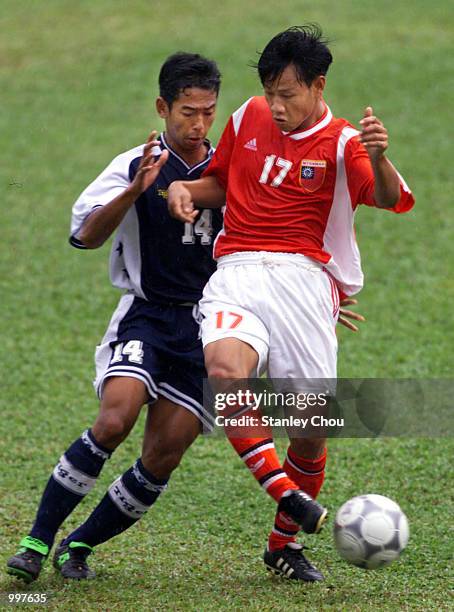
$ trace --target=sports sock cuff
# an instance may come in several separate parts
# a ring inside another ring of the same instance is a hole
[[[92,453],[100,457],[105,460],[110,458],[113,452],[113,450],[108,449],[100,444],[99,443],[94,436],[91,429],[86,429],[82,434],[81,438],[84,443],[89,447]]]
[[[145,468],[140,458],[139,457],[133,467],[135,477],[140,481],[140,477],[146,481],[142,483],[147,488],[147,484],[154,488],[152,490],[158,490],[163,491],[167,488],[167,484],[169,479],[159,479],[156,477],[149,471]]]
[[[241,438],[229,437],[229,441],[234,448],[237,453],[244,461],[250,456],[249,453],[253,453],[262,447],[269,444],[273,445],[273,439],[269,437],[253,438]]]
[[[327,449],[325,448],[321,456],[315,459],[311,459],[299,456],[289,447],[287,453],[287,458],[290,464],[295,468],[300,471],[311,474],[311,473],[315,474],[319,472],[324,470],[326,463],[327,453]]]
[[[241,452],[237,451],[240,457],[244,461],[246,461],[252,457],[270,449],[274,449],[274,443],[272,438],[263,438],[257,442],[248,446]],[[255,440],[251,439],[251,443]]]

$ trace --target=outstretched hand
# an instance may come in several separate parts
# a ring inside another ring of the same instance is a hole
[[[359,122],[361,126],[361,131],[359,137],[360,142],[364,145],[372,162],[381,158],[388,147],[388,133],[382,122],[375,116],[374,116],[372,107],[368,106],[365,109],[363,118]]]
[[[348,319],[351,319],[360,322],[365,321],[365,317],[360,314],[350,310],[343,308],[346,306],[355,305],[359,302],[353,298],[346,298],[340,301],[340,307],[338,322],[343,325],[347,328],[354,332],[358,332],[359,330],[358,326],[357,326]]]
[[[156,139],[157,131],[152,131],[144,147],[142,158],[135,176],[129,188],[131,192],[132,192],[138,196],[149,188],[155,181],[162,167],[167,161],[169,154],[168,150],[165,148],[157,159],[152,147],[160,147],[161,143]]]

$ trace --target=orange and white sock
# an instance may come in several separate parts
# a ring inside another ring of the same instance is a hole
[[[298,485],[291,479],[283,468],[276,452],[272,437],[254,438],[244,438],[230,437],[229,441],[255,478],[266,492],[278,503],[282,496],[286,491],[298,489]]]

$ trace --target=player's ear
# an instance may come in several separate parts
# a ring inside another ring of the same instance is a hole
[[[326,79],[324,75],[320,75],[316,77],[312,83],[312,84],[320,98],[322,95],[325,87],[326,81]]]
[[[165,119],[169,116],[170,110],[168,105],[166,101],[160,95],[156,100],[156,109],[158,114],[161,118]]]

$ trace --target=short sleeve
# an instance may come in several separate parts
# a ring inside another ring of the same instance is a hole
[[[73,247],[84,249],[85,247],[82,242],[78,239],[77,235],[87,217],[96,209],[109,203],[124,191],[130,183],[129,172],[131,159],[142,155],[143,151],[143,145],[135,149],[122,154],[116,157],[105,169],[82,193],[76,201],[72,209],[71,225],[69,242]]]
[[[374,175],[367,151],[363,145],[355,138],[351,138],[348,142],[345,148],[345,165],[347,173],[347,178],[348,186],[353,208],[355,209],[359,204],[364,204],[368,206],[376,206],[374,195]],[[415,200],[408,186],[400,174],[396,171],[399,177],[400,183],[400,198],[393,208],[385,209],[397,213],[401,213],[406,212],[413,207]]]

